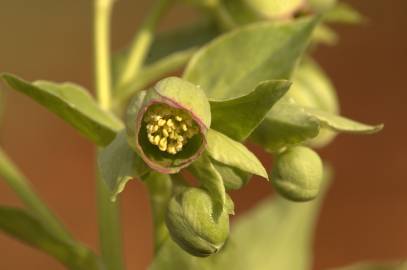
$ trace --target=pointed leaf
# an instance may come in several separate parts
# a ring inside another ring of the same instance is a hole
[[[268,151],[275,152],[286,146],[298,144],[306,140],[317,136],[320,128],[319,121],[305,112],[304,109],[292,103],[282,100],[276,104],[269,112],[264,120],[251,136],[252,141],[263,146]]]
[[[216,169],[220,174],[221,175],[226,189],[239,189],[246,185],[249,181],[252,176],[252,175],[236,168],[231,167],[221,163],[215,160],[211,160],[214,165]]]
[[[332,23],[358,24],[363,22],[367,19],[365,17],[350,5],[346,3],[340,2],[338,2],[335,6],[324,14],[323,19],[324,21]]]
[[[121,131],[110,144],[99,153],[98,159],[98,163],[100,170],[102,179],[105,181],[112,193],[112,200],[114,201],[118,195],[123,191],[127,182],[135,177],[140,177],[148,171],[148,167],[144,163],[140,157],[136,154],[134,150],[130,148],[127,142],[127,137],[124,131]]]
[[[111,114],[100,109],[97,104],[88,92],[80,86],[70,83],[57,84],[49,82],[41,81],[30,83],[10,74],[3,74],[2,77],[12,88],[30,97],[50,111],[54,113],[67,122],[76,129],[83,135],[98,145],[107,145],[115,136],[117,131],[121,129],[122,125],[121,121],[116,118]]]
[[[233,139],[240,141],[244,141],[260,123],[274,104],[287,92],[291,84],[287,81],[266,81],[261,83],[251,92],[244,96],[232,99],[214,101],[216,100],[211,101],[212,123],[210,127],[221,132]]]
[[[191,172],[208,192],[213,200],[215,206],[215,210],[218,214],[222,212],[225,206],[226,200],[226,195],[225,188],[223,182],[222,177],[216,169],[212,163],[210,159],[205,152],[201,157],[192,164],[189,168]]]
[[[228,99],[242,96],[253,90],[260,81],[289,78],[297,61],[307,46],[313,30],[319,20],[312,18],[306,18],[287,23],[273,23],[265,22],[250,25],[223,35],[201,49],[191,60],[184,74],[184,78],[202,87],[210,99]]]
[[[248,173],[258,175],[268,180],[268,176],[266,170],[256,156],[242,144],[238,142],[231,139],[225,135],[221,133],[214,130],[210,129],[207,134],[207,152],[209,153],[210,157],[219,162],[232,167],[243,171]]]
[[[87,249],[74,243],[66,241],[58,237],[46,229],[46,226],[43,225],[41,221],[26,211],[9,207],[0,206],[0,230],[17,239],[31,246],[41,250],[47,253],[55,258],[65,265],[72,269],[85,270],[91,270],[102,269],[96,257]]]
[[[315,118],[320,122],[321,126],[329,128],[335,131],[344,133],[361,134],[371,134],[376,133],[383,129],[384,125],[383,124],[375,125],[368,125],[348,119],[344,117],[333,114],[320,110],[308,108],[305,108],[306,112],[311,116]]]

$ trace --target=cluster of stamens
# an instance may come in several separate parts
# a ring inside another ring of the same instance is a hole
[[[188,113],[180,109],[173,108],[163,104],[151,106],[144,116],[144,121],[146,125],[147,136],[150,143],[157,146],[159,150],[174,155],[181,151],[186,143],[195,135],[199,132],[199,128]]]

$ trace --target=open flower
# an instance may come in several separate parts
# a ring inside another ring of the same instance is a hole
[[[206,144],[206,134],[211,122],[210,105],[203,91],[197,86],[179,78],[175,77],[170,77],[162,80],[149,90],[140,92],[131,102],[128,108],[127,115],[127,133],[129,142],[145,162],[153,169],[163,173],[175,173],[187,166],[201,155],[205,148]]]

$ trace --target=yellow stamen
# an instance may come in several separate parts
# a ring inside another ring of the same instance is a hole
[[[198,127],[189,114],[181,109],[171,108],[168,105],[162,104],[152,106],[147,112],[144,118],[146,125],[147,137],[150,143],[157,146],[159,150],[174,155],[181,151],[192,137],[199,133],[199,129]]]

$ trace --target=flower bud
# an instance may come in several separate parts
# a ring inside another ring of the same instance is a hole
[[[302,146],[296,146],[288,149],[277,156],[277,159],[273,168],[271,178],[273,184],[276,189],[281,195],[290,200],[297,201],[308,201],[313,199],[318,195],[320,188],[323,175],[323,164],[318,154],[309,148]]]
[[[205,148],[206,142],[205,136],[210,124],[211,119],[209,102],[204,93],[199,87],[195,85],[176,77],[171,77],[162,80],[149,90],[140,92],[130,103],[127,111],[126,120],[126,129],[129,143],[140,155],[143,159],[151,168],[163,173],[175,173],[185,167],[198,158]]]
[[[221,249],[229,234],[229,217],[227,211],[222,211],[220,214],[214,215],[214,208],[212,200],[210,196],[205,190],[197,188],[188,188],[183,191],[172,198],[169,203],[166,218],[167,227],[173,240],[186,251],[195,256],[205,257],[215,253]]]

